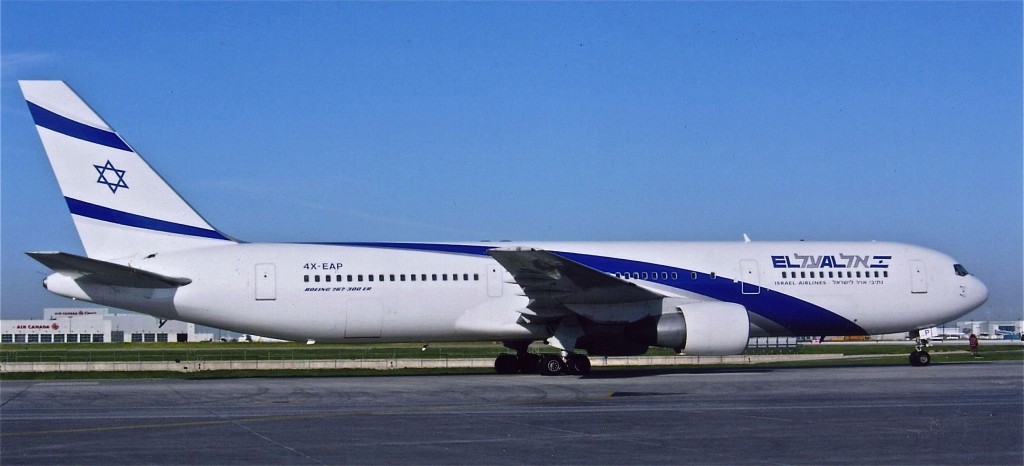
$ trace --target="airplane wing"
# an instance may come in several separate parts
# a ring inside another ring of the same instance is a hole
[[[665,296],[547,251],[532,249],[499,249],[492,249],[487,252],[509,272],[531,301],[530,308],[547,308],[576,305],[600,305],[633,303],[664,298]]]
[[[111,286],[142,288],[173,288],[190,284],[191,280],[187,278],[170,277],[122,265],[62,252],[28,252],[29,256],[46,266],[61,274],[76,280],[81,280]]]

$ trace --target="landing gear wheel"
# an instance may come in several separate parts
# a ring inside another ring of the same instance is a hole
[[[913,351],[910,355],[910,364],[914,366],[925,366],[929,365],[931,360],[930,355],[927,351]]]
[[[537,374],[540,361],[540,356],[530,353],[524,353],[517,356],[517,368],[520,373],[527,374]]]
[[[509,354],[500,354],[495,360],[494,366],[497,373],[500,374],[513,374],[519,372],[519,361],[516,356]]]
[[[565,370],[565,364],[560,357],[551,355],[545,355],[540,358],[538,366],[538,372],[542,375],[549,376],[560,375]]]
[[[591,364],[587,356],[579,354],[573,354],[566,358],[566,370],[569,374],[578,375],[588,375],[591,369]]]

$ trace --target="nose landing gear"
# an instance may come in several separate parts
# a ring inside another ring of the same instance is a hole
[[[909,359],[910,364],[914,366],[924,366],[929,365],[931,360],[930,355],[927,351],[918,351],[916,350],[911,352]]]
[[[921,338],[919,331],[911,332],[911,336],[915,338],[916,343],[915,346],[915,350],[910,353],[909,357],[909,361],[912,366],[926,366],[930,364],[931,360],[930,354],[928,353],[927,348],[931,346],[929,339],[925,338]]]

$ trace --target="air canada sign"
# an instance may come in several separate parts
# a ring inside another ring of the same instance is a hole
[[[54,322],[48,325],[44,324],[29,324],[17,325],[15,329],[24,330],[52,330],[57,331],[60,327],[57,322]]]

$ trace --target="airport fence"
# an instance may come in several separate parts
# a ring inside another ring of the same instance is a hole
[[[745,354],[756,355],[793,354],[800,352],[800,346],[797,337],[759,337],[750,339]]]
[[[422,359],[427,360],[473,358],[493,358],[504,351],[502,347],[482,348],[441,348],[437,349],[368,347],[364,348],[315,348],[275,348],[245,348],[189,350],[161,349],[88,349],[84,350],[70,349],[38,349],[0,350],[0,363],[58,363],[131,362],[190,361],[194,362],[217,361],[272,361],[295,360],[373,360]]]

